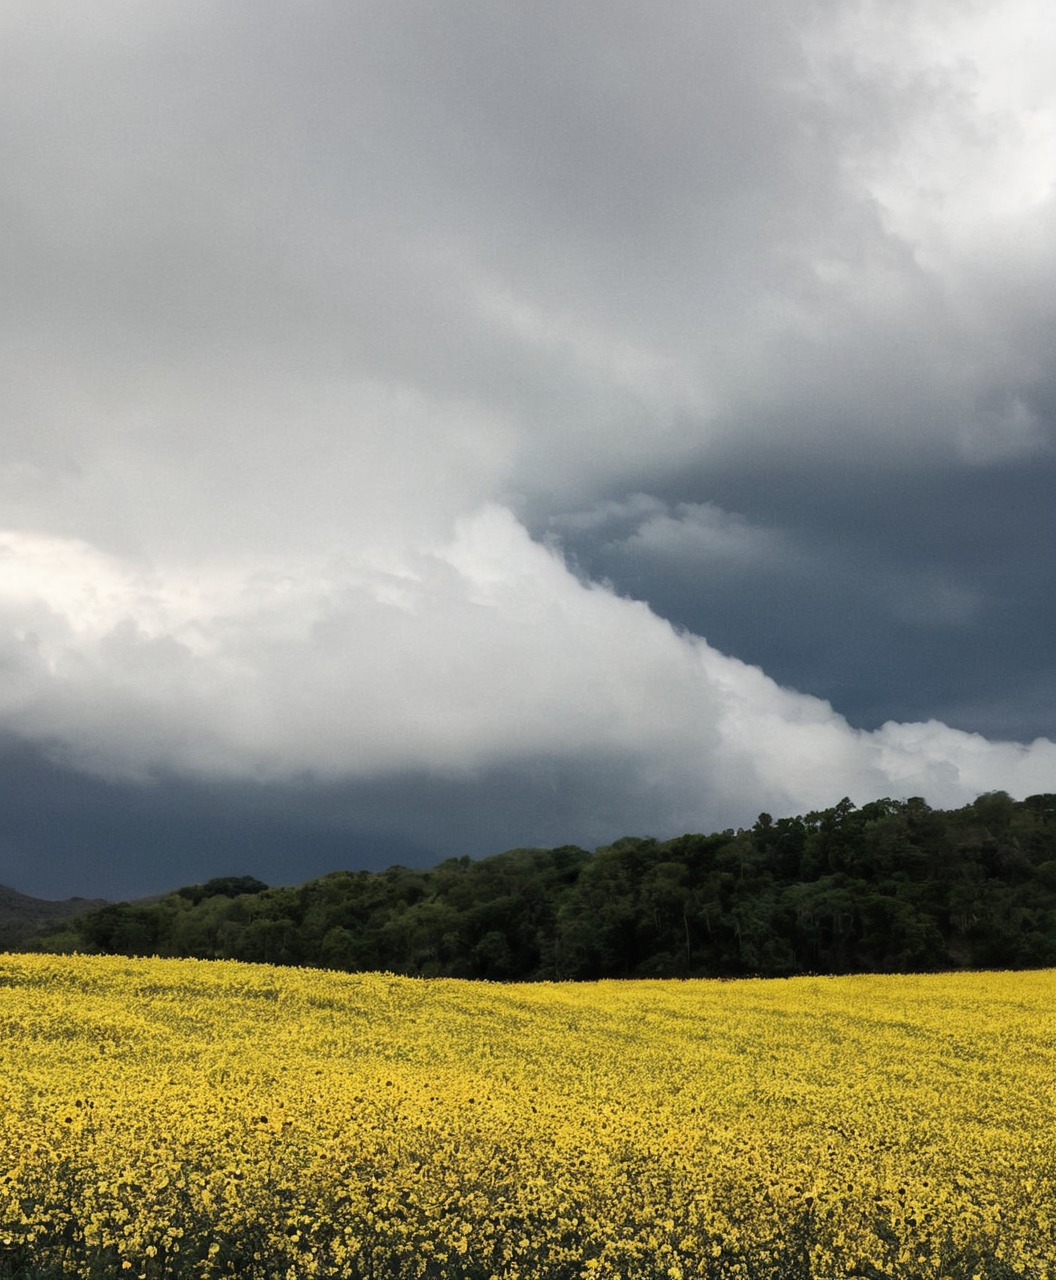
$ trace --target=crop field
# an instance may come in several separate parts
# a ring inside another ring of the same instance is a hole
[[[510,985],[330,973],[215,962],[0,955],[0,1275],[36,1277],[443,1278],[665,1278],[983,1280],[1056,1277],[1056,972],[772,980]]]

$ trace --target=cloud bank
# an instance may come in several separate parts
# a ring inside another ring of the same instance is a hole
[[[1051,540],[1056,431],[1055,19],[1045,3],[679,2],[648,10],[635,5],[373,4],[100,0],[89,9],[17,0],[0,11],[0,211],[9,230],[0,249],[0,733],[70,770],[129,786],[177,777],[223,786],[381,787],[428,775],[457,790],[500,775],[577,779],[561,803],[574,839],[622,796],[658,834],[889,793],[953,805],[994,787],[1020,794],[1053,789],[1056,671],[1035,640],[1056,622]],[[505,843],[539,828],[517,817]]]
[[[199,777],[289,783],[426,771],[453,778],[538,759],[608,758],[646,780],[653,810],[682,826],[715,808],[810,807],[840,795],[921,794],[951,805],[995,786],[1022,794],[1045,788],[1056,769],[1056,744],[1042,739],[1028,746],[993,742],[937,724],[888,724],[872,734],[854,729],[823,700],[782,688],[760,671],[678,631],[643,604],[576,577],[553,550],[534,542],[510,512],[492,506],[458,522],[454,538],[398,566],[259,562],[244,576],[154,577],[78,542],[9,535],[0,541],[5,622],[3,723],[25,738],[50,747],[67,764],[112,780],[148,780],[172,770]]]

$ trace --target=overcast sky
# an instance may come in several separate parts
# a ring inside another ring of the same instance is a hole
[[[666,837],[887,795],[957,806],[986,790],[1056,791],[1056,14],[1050,0],[606,0],[92,0],[0,0],[0,881],[41,896],[141,894],[232,871],[290,884],[327,871],[573,842],[591,847],[629,833]]]

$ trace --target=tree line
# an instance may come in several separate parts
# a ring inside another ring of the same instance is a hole
[[[955,811],[934,810],[921,799],[880,799],[858,808],[846,798],[832,808],[777,820],[763,812],[751,828],[667,839],[627,837],[589,853],[582,848],[518,849],[480,860],[452,858],[429,870],[339,871],[294,887],[270,887],[251,877],[227,877],[188,887],[149,903],[115,903],[85,915],[40,942],[41,947],[121,954],[223,958],[349,970],[499,980],[586,980],[620,977],[721,977],[1056,966],[1056,795],[1037,795],[1020,802],[994,791]]]

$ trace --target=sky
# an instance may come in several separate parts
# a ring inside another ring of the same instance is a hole
[[[0,882],[39,896],[137,896],[227,873],[292,884],[325,872],[571,843],[592,848],[627,834],[668,837],[887,796],[957,807],[985,791],[1056,792],[1056,11],[1048,0],[671,0],[653,6],[618,0],[224,0],[0,0]]]

